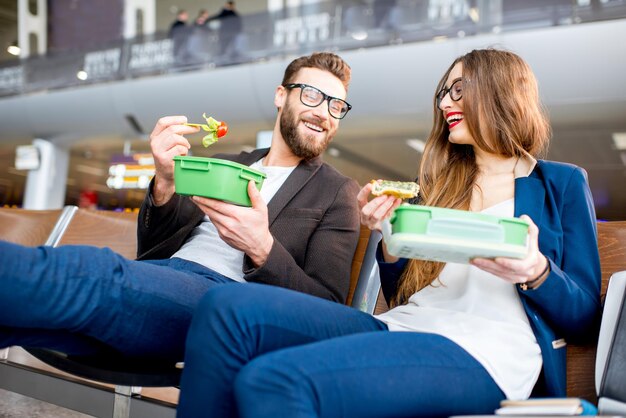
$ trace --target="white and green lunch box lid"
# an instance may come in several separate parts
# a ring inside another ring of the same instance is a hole
[[[511,217],[502,217],[467,211],[408,204],[404,204],[396,208],[389,221],[390,227],[383,228],[387,250],[392,255],[405,258],[412,258],[446,262],[467,263],[473,258],[479,257],[490,258],[500,257],[523,258],[527,252],[528,223],[522,219]]]
[[[256,187],[260,190],[266,175],[245,165],[227,160],[211,158],[188,156],[177,156],[173,158],[175,163],[174,174],[176,194],[192,196],[199,196],[217,199],[243,206],[252,206],[247,191],[248,181],[254,180]]]

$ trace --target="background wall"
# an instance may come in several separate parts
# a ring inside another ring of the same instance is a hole
[[[120,0],[91,0],[87,1],[71,0],[55,0],[48,2],[48,49],[51,53],[56,50],[77,49],[84,49],[93,45],[102,44],[119,39],[122,35],[124,2]]]

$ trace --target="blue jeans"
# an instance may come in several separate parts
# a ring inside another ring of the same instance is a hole
[[[484,368],[464,350],[451,341],[439,335],[409,332],[389,332],[386,325],[372,316],[349,307],[285,289],[254,284],[241,287],[221,286],[210,290],[200,302],[189,330],[178,410],[178,417],[356,417],[445,417],[455,414],[492,414],[505,396]]]
[[[130,261],[109,250],[85,246],[41,247],[26,247],[0,241],[0,347],[15,345],[51,348],[74,354],[93,354],[111,349],[124,355],[180,361],[183,357],[185,339],[192,315],[199,301],[208,289],[222,283],[238,283],[200,265],[178,258],[150,261]]]

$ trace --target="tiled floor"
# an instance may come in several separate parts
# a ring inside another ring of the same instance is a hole
[[[0,418],[89,418],[90,416],[63,408],[44,402],[0,389]]]

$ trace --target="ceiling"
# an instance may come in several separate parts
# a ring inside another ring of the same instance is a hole
[[[617,21],[470,37],[440,43],[430,42],[341,52],[353,69],[353,79],[348,99],[355,108],[341,124],[339,133],[324,159],[362,184],[373,178],[408,179],[415,177],[421,154],[407,144],[408,139],[426,139],[432,118],[431,104],[434,86],[453,58],[475,47],[500,46],[517,52],[527,60],[537,75],[542,95],[553,124],[554,135],[548,158],[580,165],[587,170],[599,218],[610,220],[626,219],[625,155],[614,147],[613,133],[626,131],[626,83],[619,82],[626,71],[626,44],[616,43],[614,39],[626,39],[626,26],[623,21]],[[148,78],[24,96],[0,100],[0,204],[20,203],[26,176],[13,168],[15,145],[29,143],[33,137],[51,138],[62,142],[71,149],[70,171],[68,176],[67,203],[76,203],[81,190],[96,190],[102,207],[138,207],[144,191],[112,191],[105,186],[111,155],[123,153],[125,145],[134,151],[150,152],[146,137],[158,117],[167,114],[184,114],[197,119],[204,110],[229,122],[230,132],[227,138],[208,149],[193,147],[196,156],[221,152],[234,152],[254,147],[257,132],[272,129],[275,111],[271,100],[274,90],[289,59]],[[128,113],[136,118],[144,133],[138,134],[126,120]]]

